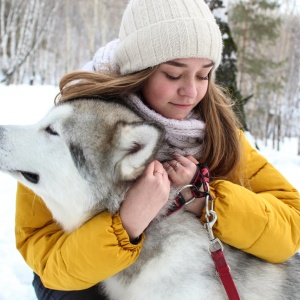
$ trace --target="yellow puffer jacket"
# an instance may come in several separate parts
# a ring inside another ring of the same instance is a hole
[[[19,183],[17,193],[16,220],[16,241],[17,247],[28,264],[41,278],[45,286],[54,289],[70,290],[85,289],[118,272],[127,267],[135,261],[141,251],[142,241],[137,245],[131,244],[118,214],[113,216],[106,212],[99,214],[71,234],[64,233],[61,229],[52,219],[51,214],[40,199],[24,186]],[[276,169],[252,148],[241,133],[241,140],[244,146],[245,164],[245,177],[251,185],[251,190],[227,181],[216,181],[211,184],[211,191],[215,200],[215,209],[218,216],[218,220],[214,227],[214,234],[224,242],[271,262],[281,262],[293,255],[299,249],[300,231],[300,203],[299,194]]]

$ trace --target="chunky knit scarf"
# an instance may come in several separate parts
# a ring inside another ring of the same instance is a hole
[[[164,127],[166,131],[165,140],[171,145],[175,152],[179,153],[182,155],[190,155],[198,157],[202,154],[203,148],[203,141],[205,129],[205,123],[198,118],[196,118],[196,113],[192,113],[184,120],[178,120],[165,118],[148,107],[147,107],[139,97],[133,94],[125,99],[126,104],[143,119],[146,121],[153,121],[158,123]]]

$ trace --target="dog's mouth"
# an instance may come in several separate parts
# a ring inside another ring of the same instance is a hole
[[[34,184],[37,184],[39,181],[39,175],[35,173],[23,171],[18,170],[20,171],[17,172],[20,172],[25,179],[30,182]]]

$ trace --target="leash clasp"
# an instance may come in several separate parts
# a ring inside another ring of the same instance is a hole
[[[209,237],[210,242],[211,242],[215,239],[212,228],[217,220],[217,215],[215,211],[211,210],[208,210],[206,214],[207,223],[204,224],[204,226],[207,230]],[[211,221],[210,219],[211,217]]]
[[[214,204],[213,199],[210,204],[209,206],[209,198],[210,200],[209,193],[209,185],[208,183],[204,183],[206,184],[206,188],[208,192],[208,194],[206,197],[206,202],[205,204],[206,208],[206,212],[205,217],[207,221],[204,225],[208,233],[210,242],[212,243],[212,242],[217,239],[214,236],[213,231],[212,229],[217,220],[217,214],[214,210]],[[219,242],[221,243],[220,240]]]
[[[221,241],[217,238],[216,239],[214,235],[212,229],[214,225],[217,220],[217,215],[215,211],[211,210],[209,210],[207,214],[207,219],[209,219],[208,214],[211,218],[212,216],[211,220],[204,224],[204,226],[207,230],[209,237],[210,242],[209,245],[209,249],[210,253],[215,252],[219,250],[223,251],[223,245]]]

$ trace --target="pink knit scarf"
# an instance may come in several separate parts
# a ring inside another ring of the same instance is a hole
[[[198,117],[197,119],[195,113],[191,113],[185,120],[178,120],[165,118],[144,104],[142,100],[137,96],[132,94],[125,99],[126,104],[135,112],[142,118],[147,121],[153,121],[158,123],[164,127],[166,131],[166,135],[165,140],[174,148],[174,152],[178,152],[182,155],[190,155],[198,157],[202,154],[203,150],[203,141],[205,129],[205,125],[203,121]]]

